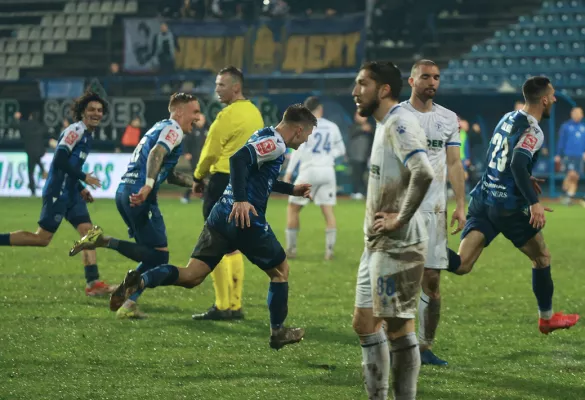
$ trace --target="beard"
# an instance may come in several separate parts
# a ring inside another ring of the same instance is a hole
[[[549,119],[551,114],[552,104],[551,106],[544,109],[542,115],[542,119]]]
[[[429,100],[434,98],[436,94],[436,90],[430,90],[427,88],[426,88],[421,91],[416,93],[417,97],[423,102],[425,102]]]
[[[368,117],[372,116],[375,111],[379,108],[380,104],[379,100],[375,99],[377,100],[374,100],[370,103],[366,105],[362,104],[358,108],[358,114],[363,117]]]

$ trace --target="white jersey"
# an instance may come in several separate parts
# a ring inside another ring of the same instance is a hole
[[[446,148],[449,146],[461,146],[459,122],[457,115],[450,110],[437,104],[433,103],[432,111],[422,113],[416,110],[409,101],[400,103],[404,108],[412,112],[418,120],[427,137],[428,157],[435,174],[435,177],[421,205],[420,210],[424,212],[445,212],[447,203],[446,183],[447,181],[447,165]]]
[[[410,169],[423,163],[430,167],[426,152],[427,148],[425,134],[414,115],[401,106],[394,106],[382,121],[377,124],[373,145],[366,203],[366,215],[364,223],[364,232],[367,238],[367,247],[374,250],[388,250],[398,247],[404,247],[419,243],[427,239],[427,233],[422,215],[417,211],[408,223],[399,230],[386,234],[380,234],[373,231],[372,227],[375,221],[376,212],[398,213],[406,196],[411,174]]]
[[[287,168],[287,174],[291,174],[300,163],[300,170],[304,170],[310,168],[334,168],[336,158],[345,155],[346,150],[341,133],[338,126],[334,123],[324,118],[318,118],[316,126],[306,143],[303,143],[292,155]]]

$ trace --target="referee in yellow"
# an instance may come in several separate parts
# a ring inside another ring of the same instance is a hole
[[[229,158],[244,145],[254,132],[264,127],[263,119],[260,112],[252,102],[242,95],[244,80],[242,72],[236,68],[231,66],[221,69],[216,78],[216,93],[220,101],[227,106],[217,116],[210,128],[194,173],[195,191],[203,194],[203,215],[206,220],[213,207],[222,195],[229,182]],[[244,315],[242,309],[242,295],[244,272],[243,255],[237,251],[225,256],[211,274],[215,291],[215,304],[205,313],[192,315],[194,320],[224,320],[243,319]],[[207,188],[202,180],[210,175]]]

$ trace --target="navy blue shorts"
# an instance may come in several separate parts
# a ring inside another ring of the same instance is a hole
[[[55,200],[51,196],[42,198],[42,207],[38,225],[43,229],[52,233],[56,232],[64,218],[75,228],[84,223],[91,223],[91,221],[86,202],[82,199],[81,194],[77,193],[71,197],[63,195]]]
[[[583,170],[583,162],[582,157],[578,156],[565,156],[562,161],[564,169],[566,172],[573,171],[577,172],[578,174],[582,174]]]
[[[191,256],[204,262],[213,270],[225,255],[237,250],[241,251],[250,261],[261,269],[266,271],[274,268],[281,264],[286,258],[285,252],[268,224],[257,221],[258,217],[252,217],[251,227],[243,229],[235,226],[235,221],[227,222],[228,215],[220,209],[218,204],[212,210],[206,222]]]
[[[524,211],[508,211],[504,212],[500,209],[493,207],[487,205],[479,199],[472,199],[469,204],[467,216],[467,221],[461,235],[461,239],[465,238],[469,232],[476,230],[482,233],[485,237],[485,247],[487,247],[500,232],[518,248],[522,247],[541,230],[533,228],[530,224],[530,214],[528,210]]]
[[[129,197],[132,193],[137,193],[139,189],[122,185],[120,185],[116,193],[116,205],[120,214],[127,226],[129,237],[134,238],[137,243],[153,248],[163,248],[168,246],[166,233],[166,229],[162,215],[156,202],[145,202],[139,206],[131,207]]]

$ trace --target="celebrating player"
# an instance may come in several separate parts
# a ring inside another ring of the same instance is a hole
[[[203,215],[206,220],[215,204],[222,195],[229,182],[229,175],[230,169],[229,158],[245,144],[252,134],[264,126],[263,119],[259,111],[252,102],[244,97],[242,92],[244,81],[243,73],[235,67],[227,67],[219,71],[216,80],[216,93],[220,101],[227,106],[217,116],[211,126],[202,151],[198,165],[194,173],[195,191],[200,193],[204,191],[203,198]],[[244,274],[244,264],[242,255],[237,251],[225,256],[211,274],[215,291],[215,302],[206,312],[192,315],[194,320],[221,320],[244,319],[244,314],[242,308],[242,297]],[[203,180],[210,173],[209,184],[205,187]]]
[[[449,250],[449,271],[462,275],[470,272],[482,252],[500,232],[532,261],[532,287],[537,300],[539,315],[538,325],[540,332],[547,334],[557,329],[566,329],[576,324],[579,318],[577,314],[552,313],[552,301],[554,288],[551,276],[550,253],[546,245],[541,231],[546,222],[545,211],[553,211],[540,204],[538,197],[541,191],[537,180],[531,176],[532,167],[536,162],[544,137],[538,122],[549,117],[553,105],[556,101],[554,88],[548,78],[539,76],[527,79],[522,88],[526,104],[522,110],[508,113],[502,118],[496,127],[487,154],[487,168],[481,179],[471,193],[472,199],[469,206],[466,224],[461,235],[462,239],[458,255]]]
[[[306,141],[316,123],[316,119],[309,110],[301,105],[293,105],[286,110],[282,120],[276,128],[265,128],[253,135],[249,142],[230,158],[230,183],[210,213],[186,268],[178,268],[172,265],[162,265],[141,275],[136,271],[130,271],[121,285],[123,296],[112,295],[110,306],[114,308],[124,300],[128,303],[146,288],[171,285],[192,288],[201,284],[226,254],[239,250],[253,263],[265,271],[271,279],[268,296],[268,306],[270,313],[271,334],[269,343],[272,348],[278,349],[288,344],[299,342],[305,333],[301,328],[285,328],[283,324],[288,312],[288,276],[289,268],[285,253],[266,220],[265,216],[268,198],[272,191],[291,195],[310,196],[310,184],[294,185],[277,180],[287,147],[296,148]]]
[[[419,305],[419,339],[422,364],[447,365],[447,362],[436,356],[431,350],[439,320],[441,307],[440,286],[440,271],[448,268],[447,247],[447,221],[446,208],[447,204],[446,185],[447,172],[456,198],[456,207],[451,218],[451,228],[457,220],[458,227],[451,233],[455,234],[461,231],[465,223],[465,175],[460,155],[461,141],[459,135],[459,124],[457,114],[433,102],[440,83],[440,72],[438,67],[432,60],[419,60],[412,66],[409,83],[412,88],[410,99],[400,104],[406,109],[414,113],[427,137],[428,157],[435,173],[435,178],[421,206],[423,216],[429,236],[428,249]]]
[[[64,218],[83,236],[91,230],[92,225],[86,203],[94,200],[89,190],[82,185],[81,180],[93,188],[102,186],[99,180],[91,173],[82,173],[82,167],[90,151],[94,132],[108,111],[108,103],[97,94],[92,92],[86,92],[72,104],[72,112],[76,122],[68,127],[61,133],[56,150],[42,194],[42,208],[37,232],[18,231],[4,234],[0,234],[0,246],[32,246],[43,247],[48,246]],[[86,283],[85,293],[89,296],[99,296],[108,294],[114,289],[100,280],[95,251],[86,249],[83,254]]]
[[[294,170],[299,166],[299,174],[295,182],[308,183],[312,184],[311,196],[315,204],[321,208],[326,224],[326,239],[325,260],[332,259],[336,238],[336,221],[333,208],[336,203],[336,194],[337,188],[335,170],[335,158],[345,155],[345,147],[341,133],[337,125],[323,117],[323,107],[317,97],[309,97],[303,104],[317,117],[317,125],[306,143],[300,146],[298,150],[294,152],[288,165],[284,181],[290,182]],[[299,229],[299,215],[302,207],[308,205],[308,198],[290,196],[287,213],[287,227],[286,232],[287,252],[288,258],[295,258],[297,249],[297,237]]]
[[[170,183],[185,187],[191,187],[194,182],[190,175],[180,173],[174,170],[182,151],[182,143],[184,132],[191,132],[193,124],[199,119],[200,109],[197,99],[190,94],[176,93],[171,96],[169,106],[170,118],[156,123],[144,136],[135,149],[129,164],[116,193],[116,204],[119,212],[127,226],[130,237],[134,237],[136,243],[116,239],[105,235],[100,227],[94,227],[72,247],[69,255],[76,255],[79,251],[101,247],[114,249],[124,256],[140,263],[135,270],[141,274],[161,264],[168,263],[169,257],[165,224],[157,203],[157,193],[161,183],[166,180]],[[146,314],[140,313],[134,301],[130,306],[120,308],[117,314],[118,318],[145,318]],[[119,286],[118,291],[122,290]]]
[[[389,389],[390,351],[392,357],[392,386],[395,399],[415,400],[417,383],[421,360],[414,325],[414,321],[427,250],[427,234],[423,217],[418,211],[435,175],[426,154],[427,142],[425,134],[415,116],[397,103],[403,83],[401,73],[394,64],[387,62],[367,62],[360,70],[352,93],[360,115],[366,117],[373,116],[378,123],[375,133],[371,161],[364,226],[366,245],[360,261],[357,283],[353,326],[361,341],[366,390],[370,399],[386,399]],[[385,320],[387,332],[381,328]],[[390,340],[390,350],[386,339]]]

